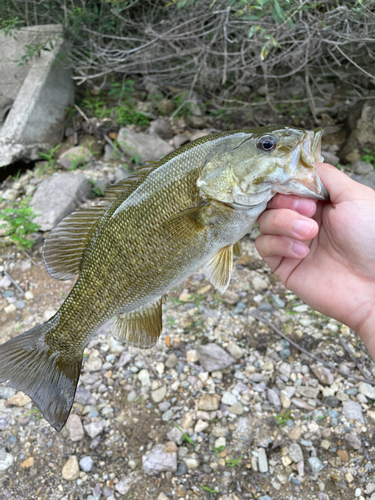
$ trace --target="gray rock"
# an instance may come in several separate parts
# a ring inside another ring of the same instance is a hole
[[[41,231],[48,231],[54,228],[61,220],[72,212],[77,208],[78,204],[88,198],[91,192],[91,186],[89,182],[83,175],[77,174],[64,173],[54,175],[44,180],[38,187],[32,199],[31,204],[34,211],[39,214],[34,221],[41,226]]]
[[[366,175],[374,172],[374,166],[370,163],[364,162],[366,161],[356,161],[351,167],[351,169],[353,173],[361,175]]]
[[[313,473],[316,473],[321,471],[324,467],[323,463],[316,457],[310,457],[308,460],[309,463]]]
[[[120,480],[116,485],[115,487],[116,491],[122,495],[126,495],[134,484],[142,478],[138,477],[134,477],[131,475],[127,476],[121,476]]]
[[[355,181],[372,188],[373,189],[375,189],[375,176],[373,173],[370,177],[353,174],[350,174],[350,177]]]
[[[7,399],[15,395],[16,391],[16,390],[10,387],[0,387],[0,399]]]
[[[375,387],[367,383],[363,382],[361,382],[358,387],[359,392],[365,396],[370,399],[375,400]]]
[[[268,464],[267,457],[265,449],[261,447],[262,448],[258,448],[258,468],[261,473],[265,473],[268,472]]]
[[[319,388],[312,387],[308,386],[300,386],[296,388],[296,392],[301,395],[305,397],[310,399],[314,399],[318,396],[319,392]]]
[[[96,400],[89,390],[81,386],[79,386],[76,391],[75,398],[75,402],[76,402],[83,405],[94,405],[96,404]]]
[[[350,400],[343,402],[343,414],[346,418],[357,421],[363,424],[364,420],[362,412],[362,408],[360,404]]]
[[[195,469],[199,467],[200,463],[197,457],[198,457],[198,455],[194,453],[190,454],[190,455],[183,457],[183,461],[189,469]]]
[[[272,294],[272,303],[274,308],[279,309],[284,309],[286,304],[282,299],[277,296],[276,295]]]
[[[73,442],[82,440],[84,436],[84,431],[81,420],[79,416],[75,414],[71,414],[68,419],[66,425],[67,430],[69,431],[70,438]]]
[[[167,387],[168,386],[164,385],[163,386],[156,390],[151,392],[151,396],[152,400],[156,403],[160,403],[164,398],[166,395],[167,391]]]
[[[82,471],[83,470],[85,472],[90,472],[92,468],[94,463],[93,459],[89,456],[83,456],[79,462],[79,465]]]
[[[96,371],[100,370],[103,364],[103,363],[100,357],[99,352],[98,350],[94,349],[90,354],[87,359],[84,365],[85,372],[86,371]]]
[[[293,443],[289,446],[289,450],[288,454],[291,460],[293,460],[294,463],[297,463],[303,460],[303,453],[301,448],[298,443]]]
[[[224,391],[222,396],[221,403],[232,406],[233,404],[234,406],[237,402],[237,400],[236,396],[229,392],[225,391]]]
[[[149,133],[152,134],[156,134],[163,139],[167,140],[172,138],[173,136],[173,132],[171,126],[169,122],[163,119],[158,119],[154,121],[153,121],[149,129]]]
[[[190,141],[189,137],[187,135],[183,134],[178,134],[173,137],[173,141],[175,148],[178,148]]]
[[[173,353],[169,355],[165,363],[165,366],[168,368],[173,368],[178,364],[178,360],[177,356]]]
[[[184,461],[183,461],[178,464],[177,472],[176,470],[175,476],[179,477],[187,473],[187,467]]]
[[[237,415],[242,415],[244,411],[244,408],[241,402],[238,402],[233,405],[229,407],[229,411],[234,414]]]
[[[74,169],[89,162],[93,159],[93,155],[87,147],[83,146],[76,146],[66,151],[59,157],[58,162],[61,166],[67,170]]]
[[[315,366],[311,367],[312,371],[314,374],[322,384],[326,385],[330,385],[334,383],[334,377],[331,371],[327,368],[323,366]]]
[[[331,152],[325,151],[321,151],[321,153],[324,159],[324,161],[332,165],[336,165],[340,161],[338,156]]]
[[[375,105],[370,101],[363,101],[361,102],[356,102],[353,107],[354,115],[350,125],[352,129],[351,133],[345,144],[341,154],[347,162],[353,163],[359,160],[363,153],[363,149],[368,147],[372,148],[375,141]]]
[[[14,459],[12,455],[12,454],[6,452],[5,448],[1,448],[3,449],[0,449],[0,471],[4,471],[8,469],[13,463]]]
[[[200,363],[206,371],[210,372],[222,370],[226,368],[235,362],[235,359],[226,352],[226,351],[216,344],[211,344],[201,345],[197,347],[197,355]]]
[[[139,159],[143,162],[147,160],[158,160],[162,158],[173,151],[173,147],[171,146],[157,135],[152,135],[139,132],[138,133],[129,128],[121,128],[117,139],[122,151],[129,157],[133,157],[139,154]]]
[[[291,365],[288,363],[282,362],[278,368],[279,373],[283,375],[288,378],[290,377],[291,371]]]
[[[274,406],[276,412],[279,412],[281,409],[281,402],[279,397],[277,393],[272,389],[268,389],[267,392],[267,398],[270,403]]]
[[[93,422],[84,425],[84,429],[86,432],[92,439],[99,435],[103,430],[104,426],[102,421],[96,421],[98,422]]]
[[[164,445],[159,444],[150,449],[152,450],[141,458],[143,463],[142,468],[144,472],[148,475],[156,475],[161,472],[168,471],[173,473],[177,471],[177,453],[173,452],[165,451]]]
[[[352,434],[347,433],[344,438],[349,447],[355,450],[359,450],[361,447],[361,440],[357,434],[356,433]]]
[[[243,355],[243,351],[241,347],[239,346],[234,342],[230,342],[226,348],[226,349],[233,358],[237,360],[241,358]]]

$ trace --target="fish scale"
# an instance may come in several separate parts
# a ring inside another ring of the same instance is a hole
[[[9,381],[9,385],[28,394],[54,428],[59,431],[64,426],[72,405],[81,367],[84,348],[100,326],[112,317],[116,317],[112,334],[119,340],[141,348],[150,348],[158,341],[162,328],[162,305],[166,292],[202,267],[207,277],[222,294],[229,283],[234,255],[240,254],[239,240],[250,231],[257,218],[266,208],[268,200],[277,192],[290,193],[323,199],[326,194],[314,167],[314,158],[319,159],[320,132],[308,132],[291,127],[269,127],[228,132],[204,137],[185,145],[158,162],[153,162],[129,178],[109,188],[106,196],[99,206],[73,213],[65,219],[47,236],[43,252],[48,273],[59,279],[68,279],[78,273],[79,277],[70,293],[53,318],[0,346],[0,382]]]

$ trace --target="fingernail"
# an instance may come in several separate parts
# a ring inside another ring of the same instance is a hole
[[[293,224],[293,228],[294,232],[300,236],[306,236],[310,233],[312,229],[314,224],[312,220],[296,220]]]
[[[306,214],[310,213],[314,210],[315,202],[309,199],[299,199],[295,201],[294,208],[297,212],[305,215]]]
[[[292,249],[293,253],[294,253],[299,256],[302,257],[306,256],[308,254],[309,250],[307,246],[301,243],[297,242],[293,244]]]

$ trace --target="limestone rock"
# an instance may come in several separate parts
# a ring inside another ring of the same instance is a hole
[[[147,160],[158,160],[162,158],[173,151],[173,147],[171,146],[157,135],[155,134],[152,135],[139,132],[138,133],[129,128],[121,128],[118,135],[118,142],[122,150],[127,156],[132,157],[139,155],[140,162],[144,162]]]

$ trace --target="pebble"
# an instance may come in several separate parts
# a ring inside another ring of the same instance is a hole
[[[334,376],[331,371],[327,368],[323,366],[318,366],[316,365],[311,367],[311,369],[314,374],[322,384],[327,385],[332,385],[334,382]]]
[[[0,471],[4,471],[8,469],[13,463],[14,459],[12,455],[12,454],[6,452],[4,447],[1,449],[0,450]]]
[[[68,460],[63,467],[62,471],[62,475],[65,480],[71,481],[75,480],[79,478],[79,465],[77,457],[73,454]]]
[[[183,461],[188,468],[191,469],[195,469],[199,467],[200,463],[198,459],[196,454],[195,453],[190,456],[187,456],[183,458]]]
[[[4,399],[6,400],[15,395],[16,392],[15,389],[14,389],[10,387],[4,387],[0,386],[0,399]]]
[[[268,389],[267,392],[267,398],[270,403],[274,406],[276,412],[278,413],[281,409],[281,402],[279,397],[275,390],[271,389]]]
[[[10,314],[16,311],[16,306],[13,302],[12,304],[10,304],[4,308],[4,310],[6,314]]]
[[[264,473],[268,472],[268,462],[266,452],[264,448],[260,447],[259,449],[258,447],[258,466],[259,472]]]
[[[17,392],[16,394],[7,399],[7,403],[15,406],[22,407],[26,405],[31,402],[31,399],[27,395],[22,392]]]
[[[121,476],[120,480],[115,486],[116,491],[122,495],[126,495],[129,491],[135,482],[139,480],[141,478],[135,478],[131,476]]]
[[[289,449],[288,454],[291,460],[295,463],[297,463],[303,460],[303,453],[301,447],[296,443],[292,443],[289,447]]]
[[[198,404],[198,408],[205,411],[209,411],[218,410],[220,406],[220,396],[216,394],[205,394],[199,399]]]
[[[96,421],[98,422],[93,422],[84,425],[84,429],[85,431],[92,439],[99,435],[103,430],[104,426],[102,421]]]
[[[286,391],[281,391],[280,396],[280,398],[281,404],[283,408],[287,409],[289,408],[291,404],[291,400],[287,395],[285,392]]]
[[[242,415],[244,411],[244,408],[241,402],[238,402],[231,406],[230,405],[229,411],[234,414],[237,415]]]
[[[310,457],[308,460],[309,463],[313,473],[316,473],[321,471],[324,467],[323,463],[321,462],[319,458],[315,457]]]
[[[261,292],[267,289],[268,287],[268,280],[260,277],[260,276],[252,279],[252,287],[255,291],[260,292]]]
[[[230,342],[226,348],[226,349],[233,358],[237,360],[241,358],[243,355],[243,351],[241,347],[239,345],[234,342]]]
[[[79,465],[82,471],[86,472],[90,472],[92,469],[94,463],[93,459],[89,456],[83,456],[79,462]]]
[[[236,404],[237,402],[237,397],[231,393],[226,391],[224,391],[221,399],[221,403],[224,404],[229,405],[231,406]]]
[[[197,351],[197,355],[200,363],[207,372],[211,372],[225,369],[235,362],[235,359],[231,356],[222,348],[216,344],[212,343],[210,344],[202,345],[198,346]]]
[[[357,434],[356,433],[352,434],[353,433],[349,433],[345,434],[344,438],[346,442],[351,449],[358,450],[361,448],[361,440]]]
[[[25,468],[29,468],[33,466],[34,466],[34,458],[32,457],[30,457],[24,461],[20,463],[21,467],[25,469]]]
[[[160,403],[165,397],[167,393],[167,387],[168,386],[164,385],[163,386],[156,390],[151,392],[151,396],[152,400],[156,403]]]
[[[200,419],[199,419],[196,424],[194,428],[194,432],[198,434],[201,432],[202,432],[209,427],[209,423],[204,421]]]
[[[240,295],[235,292],[231,291],[232,290],[227,290],[221,297],[222,300],[226,303],[233,305],[237,304],[237,301],[238,303],[240,299]]]
[[[142,468],[144,472],[148,475],[155,475],[165,471],[173,472],[173,473],[177,471],[177,452],[166,452],[163,444],[157,444],[146,454],[142,458]]]
[[[101,369],[103,364],[103,363],[99,355],[99,351],[95,349],[89,354],[89,355],[84,365],[84,369],[87,371],[97,371]]]
[[[278,352],[279,356],[283,359],[288,359],[291,355],[291,350],[288,348],[284,348]]]
[[[84,436],[84,431],[81,420],[79,416],[75,414],[71,414],[68,419],[66,425],[67,430],[69,431],[70,438],[73,442],[82,440]]]
[[[297,427],[292,428],[291,432],[289,434],[290,438],[296,441],[299,440],[302,434],[302,430],[301,427],[295,426]]]
[[[177,365],[179,360],[178,360],[177,356],[173,353],[169,355],[165,363],[165,366],[168,368],[173,368]]]
[[[368,398],[374,400],[375,400],[375,387],[371,385],[364,382],[361,382],[358,387],[358,391]]]
[[[143,387],[151,385],[150,384],[150,375],[147,369],[144,369],[140,370],[137,377]]]
[[[191,350],[187,351],[186,356],[186,358],[187,362],[194,363],[198,361],[197,351],[194,349],[195,350]]]
[[[350,400],[343,402],[343,414],[346,418],[357,421],[358,422],[364,424],[364,420],[362,412],[362,408],[360,404]]]
[[[305,397],[310,399],[314,399],[318,396],[319,392],[319,388],[317,388],[309,386],[300,386],[296,388],[296,392],[301,395]]]
[[[175,476],[179,477],[187,473],[187,467],[184,461],[183,461],[178,464],[177,472],[176,470],[175,475]]]

